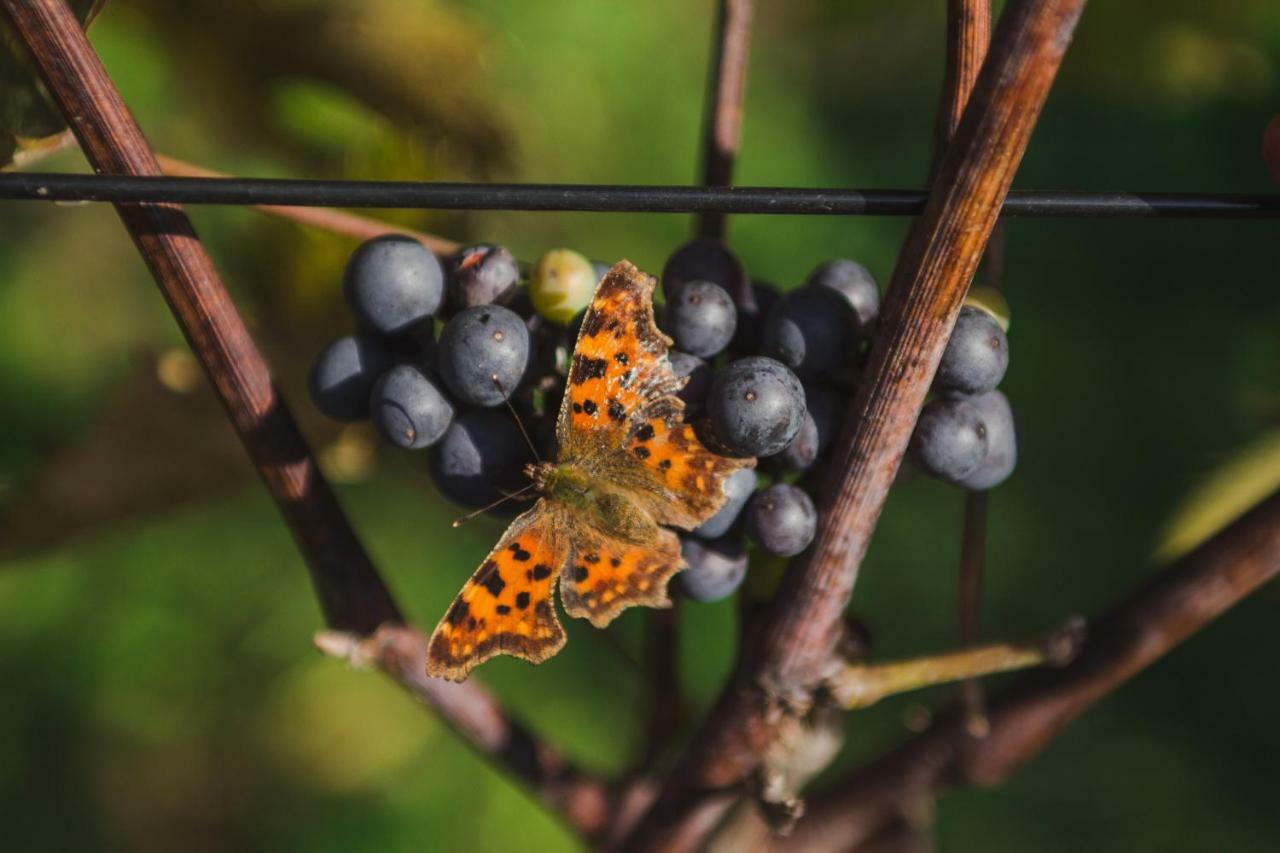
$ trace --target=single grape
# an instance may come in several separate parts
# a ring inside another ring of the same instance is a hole
[[[677,350],[670,350],[669,359],[673,373],[678,377],[688,377],[688,380],[677,396],[686,403],[686,414],[691,416],[701,413],[713,376],[713,371],[710,364],[697,356]]]
[[[857,319],[851,306],[842,294],[830,288],[807,285],[785,294],[771,310],[762,327],[761,349],[764,354],[778,360],[801,375],[815,376],[852,361],[859,345]]]
[[[742,541],[734,537],[725,537],[712,541],[685,537],[681,544],[681,554],[688,567],[677,576],[684,592],[695,601],[707,603],[724,599],[736,591],[746,575],[748,560],[746,549]]]
[[[373,387],[370,403],[372,421],[384,437],[394,445],[407,449],[423,449],[439,441],[455,415],[453,406],[432,380],[419,368],[410,364],[399,364],[382,374]]]
[[[697,280],[711,282],[722,288],[735,299],[748,290],[748,284],[742,264],[733,253],[728,250],[720,240],[712,238],[697,238],[677,248],[668,259],[662,272],[662,286],[664,295],[670,298],[681,284]]]
[[[806,283],[836,291],[844,297],[854,311],[858,330],[864,332],[869,329],[878,317],[880,308],[880,293],[874,277],[863,265],[847,259],[837,259],[822,263],[810,273]]]
[[[530,336],[524,321],[509,309],[494,305],[483,305],[466,309],[454,316],[444,327],[438,347],[438,364],[441,375],[452,394],[463,402],[481,406],[497,406],[512,395],[523,377],[530,360]]]
[[[535,311],[555,323],[567,324],[590,303],[598,281],[595,268],[590,261],[577,252],[567,249],[556,249],[546,253],[537,262],[532,272],[529,283],[529,291]]]
[[[765,456],[777,453],[789,445],[801,427],[805,410],[804,393],[800,381],[786,366],[770,358],[755,356],[732,362],[713,379],[707,402],[711,431],[720,444],[731,453],[741,456]]]
[[[816,533],[817,515],[814,505],[808,494],[798,487],[777,483],[755,494],[749,502],[746,511],[747,526],[751,536],[762,549],[775,556],[790,557],[803,551],[812,541]]]
[[[739,468],[725,479],[722,487],[726,497],[726,501],[717,512],[692,531],[693,534],[705,539],[713,539],[721,536],[728,532],[741,513],[748,500],[755,491],[758,481],[758,476],[754,469]]]
[[[764,320],[780,298],[780,294],[772,284],[761,281],[753,281],[745,293],[735,297],[738,317],[737,328],[731,346],[733,351],[752,355],[760,349]]]
[[[432,480],[443,496],[452,502],[468,508],[480,508],[524,486],[522,468],[529,460],[529,452],[517,426],[508,412],[496,410],[471,410],[457,416],[431,451],[428,467]]]
[[[341,421],[356,421],[369,416],[370,392],[379,375],[391,366],[392,358],[376,340],[366,335],[352,335],[335,340],[323,349],[312,362],[308,377],[308,387],[312,401],[318,410],[329,417]]]
[[[1002,379],[1007,369],[1009,358],[1007,338],[996,319],[984,310],[966,305],[960,311],[956,324],[940,362],[933,384],[934,391],[945,396],[967,396],[981,394],[994,389]]]
[[[733,337],[737,322],[736,309],[729,295],[722,287],[707,281],[694,280],[681,284],[668,299],[664,312],[663,330],[670,335],[679,349],[702,358],[710,358],[725,348]]]
[[[807,413],[814,419],[817,436],[817,454],[821,456],[837,436],[848,401],[828,387],[811,383],[804,386]]]
[[[483,244],[464,248],[449,258],[447,265],[448,296],[451,308],[455,311],[478,305],[507,302],[519,286],[520,272],[518,263],[506,248]]]
[[[990,489],[1004,481],[1015,469],[1017,458],[1016,425],[1010,405],[1005,395],[996,389],[968,400],[979,412],[986,430],[988,449],[985,459],[976,469],[961,480],[959,484],[968,489],[977,491]]]
[[[973,285],[965,296],[964,305],[973,307],[985,311],[990,314],[1004,332],[1008,333],[1011,317],[1011,309],[1007,300],[1001,291],[993,287],[982,285]]]
[[[911,450],[917,463],[926,473],[953,483],[957,483],[977,470],[988,454],[989,440],[987,429],[982,413],[968,398],[948,399],[938,398],[931,401],[923,408],[912,437]]]
[[[806,410],[799,430],[789,445],[773,457],[777,464],[784,470],[800,472],[809,469],[817,460],[819,453],[819,431],[813,415]]]
[[[349,260],[344,275],[344,294],[353,312],[364,327],[381,334],[392,335],[406,331],[435,314],[442,304],[444,293],[444,272],[437,258],[418,241],[405,235],[388,234],[367,241],[357,248]]]

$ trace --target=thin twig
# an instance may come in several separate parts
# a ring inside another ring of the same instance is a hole
[[[1084,4],[1082,0],[1012,0],[1006,8],[990,54],[955,138],[943,158],[923,214],[909,230],[887,296],[881,335],[877,338],[832,471],[838,476],[825,492],[815,544],[790,567],[754,643],[744,650],[737,672],[653,806],[631,837],[631,849],[690,849],[733,801],[742,782],[755,770],[787,703],[801,704],[828,665],[840,633],[840,616],[849,600],[858,569],[967,288]]]
[[[1280,573],[1280,495],[1279,491],[1136,590],[1093,623],[1076,660],[1060,670],[1038,670],[1021,677],[990,703],[991,730],[983,741],[969,739],[959,713],[945,713],[926,731],[879,758],[830,791],[814,797],[793,835],[779,846],[800,851],[848,851],[941,789],[956,784],[998,785],[1048,745],[1068,725],[1131,678]]]
[[[131,203],[116,206],[120,216],[168,302],[193,351],[210,378],[236,430],[306,560],[327,624],[349,639],[372,635],[378,664],[433,708],[476,749],[535,787],[537,795],[588,837],[602,829],[603,784],[580,774],[509,719],[496,702],[479,684],[450,685],[425,678],[425,641],[419,632],[401,625],[401,614],[311,455],[308,446],[271,381],[268,368],[184,212],[170,204]],[[64,0],[0,0],[0,4],[31,56],[48,89],[70,122],[89,164],[104,174],[159,175],[160,165]]]
[[[739,148],[754,5],[754,0],[719,0],[718,4],[704,123],[702,177],[702,185],[726,187],[731,184],[735,157]],[[707,210],[700,215],[697,230],[700,236],[722,239],[726,228],[725,213]]]
[[[934,162],[936,166],[958,127],[988,48],[990,37],[991,13],[989,0],[947,0],[946,73],[937,117]],[[987,515],[987,499],[985,493],[968,491],[965,496],[957,601],[958,619],[958,638],[961,646],[970,646],[978,642],[984,568]],[[981,737],[986,730],[983,687],[980,681],[971,678],[960,685],[960,696],[970,734]],[[992,239],[984,254],[990,270],[990,257],[1001,250],[1000,242]]]
[[[406,228],[364,216],[326,207],[306,207],[262,204],[253,206],[254,210],[288,219],[303,225],[364,240],[390,233],[401,234],[416,239],[432,252],[442,257],[453,254],[461,247],[460,243],[420,231]],[[185,162],[159,153],[157,158],[165,174],[178,177],[225,178],[224,174]]]

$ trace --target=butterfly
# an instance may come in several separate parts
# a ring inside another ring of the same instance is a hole
[[[656,281],[625,260],[614,265],[599,283],[583,320],[569,368],[557,424],[558,461],[525,467],[540,498],[530,510],[517,517],[448,609],[429,641],[426,674],[460,682],[475,666],[496,655],[509,654],[538,664],[560,651],[566,640],[552,601],[557,583],[565,612],[603,628],[628,606],[669,607],[668,581],[684,567],[677,534],[663,525],[690,530],[715,513],[724,502],[723,480],[739,468],[754,466],[756,460],[725,457],[706,448],[683,418],[684,404],[676,395],[687,379],[676,377],[666,356],[671,342],[655,325],[652,297]]]

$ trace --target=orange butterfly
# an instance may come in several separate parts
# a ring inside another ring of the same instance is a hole
[[[675,395],[686,381],[675,376],[666,357],[670,340],[656,328],[651,300],[656,280],[622,260],[600,280],[579,334],[557,423],[558,461],[525,468],[542,497],[513,523],[452,604],[429,641],[427,675],[462,681],[473,667],[501,652],[539,663],[558,652],[566,640],[551,599],[557,581],[565,612],[604,628],[627,606],[669,607],[668,580],[684,567],[676,534],[660,524],[692,529],[717,511],[724,502],[723,480],[737,468],[754,466],[756,460],[722,457],[705,448],[682,418],[685,404]]]

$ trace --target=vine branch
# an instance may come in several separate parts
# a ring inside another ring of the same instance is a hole
[[[177,205],[137,202],[116,204],[117,211],[162,292],[192,350],[209,377],[233,425],[305,559],[327,624],[340,633],[320,641],[332,652],[338,636],[348,638],[349,659],[356,648],[433,709],[477,750],[534,788],[541,801],[554,808],[576,829],[589,837],[602,829],[607,786],[575,769],[507,716],[491,695],[474,680],[458,686],[425,677],[425,637],[405,625],[398,608],[320,470],[272,380],[266,364],[185,213]],[[160,175],[160,164],[64,0],[0,0],[0,5],[72,129],[89,163],[97,172],[112,175]]]
[[[1020,677],[989,704],[990,731],[985,739],[975,741],[965,732],[963,716],[954,710],[940,716],[929,729],[877,759],[828,792],[812,798],[793,835],[777,845],[781,849],[803,851],[849,851],[893,825],[941,789],[957,785],[993,786],[1002,782],[1042,750],[1073,721],[1134,676],[1265,583],[1280,575],[1280,495],[1279,491],[1144,584],[1092,623],[1076,660],[1059,670],[1039,669]]]
[[[841,441],[835,479],[825,491],[817,536],[809,551],[793,562],[757,633],[744,650],[733,678],[653,806],[629,840],[630,849],[688,849],[695,846],[736,797],[771,740],[787,704],[804,702],[830,661],[840,633],[840,617],[851,596],[858,569],[966,291],[1084,4],[1084,0],[1011,0],[1006,9],[956,136],[943,156],[924,211],[908,232],[886,299],[883,323]]]

